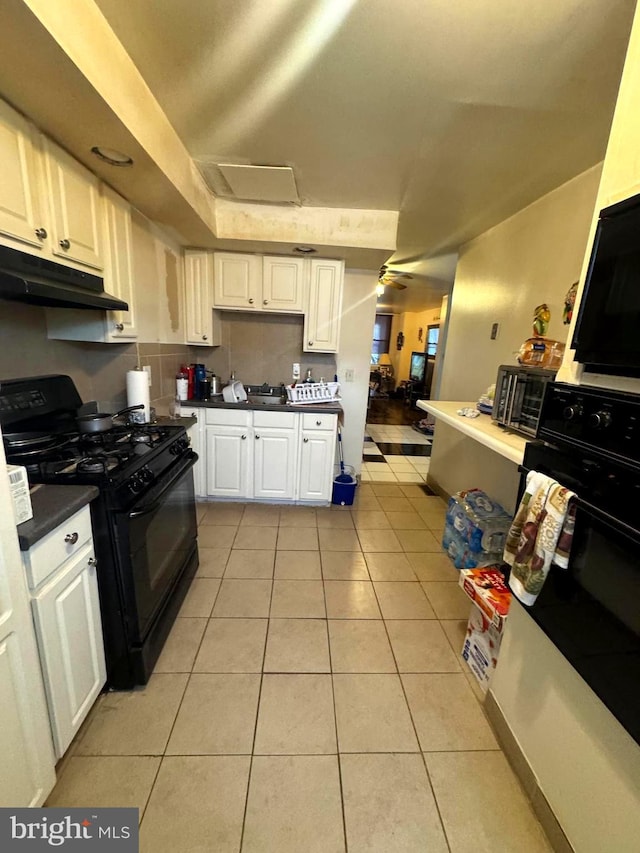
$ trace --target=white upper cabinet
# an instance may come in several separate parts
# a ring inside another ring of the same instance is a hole
[[[263,256],[263,266],[262,309],[266,311],[293,313],[302,313],[305,284],[305,276],[308,272],[308,268],[305,264],[305,259],[273,256]]]
[[[261,308],[262,283],[262,256],[236,253],[225,253],[215,252],[214,257],[214,306],[219,307],[232,308],[246,310],[257,310]]]
[[[310,281],[305,315],[303,347],[304,351],[317,352],[337,352],[339,336],[344,274],[344,262],[339,260],[311,259],[310,264]]]
[[[210,252],[195,250],[187,250],[184,255],[185,267],[185,302],[186,324],[186,343],[194,345],[207,346],[219,346],[221,342],[221,326],[219,314],[213,310],[213,257]]]
[[[47,184],[48,191],[51,202],[52,220],[51,250],[54,255],[97,269],[103,269],[104,265],[101,242],[100,199],[100,180],[72,157],[45,137],[44,143]]]
[[[42,208],[36,168],[37,149],[35,129],[28,121],[5,103],[0,100],[0,234],[12,238],[33,248],[41,248],[49,243],[49,227]]]
[[[131,211],[129,204],[106,186],[103,186],[103,207],[105,226],[106,245],[105,290],[129,304],[129,311],[119,311],[107,312],[107,335],[113,339],[137,339],[137,323],[132,263],[132,248]]]

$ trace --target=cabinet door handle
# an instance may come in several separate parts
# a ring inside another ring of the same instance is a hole
[[[255,438],[257,441],[260,437],[260,435],[256,434],[255,437]]]
[[[79,537],[77,532],[72,532],[74,533],[67,534],[64,539],[64,541],[72,545],[77,543]]]
[[[253,304],[254,303],[254,299],[253,298],[249,298],[248,300],[249,304]]]
[[[244,434],[241,436],[242,440],[246,440],[247,436],[248,435]]]
[[[308,341],[308,345],[311,346],[313,346],[313,341],[309,340],[311,341]]]
[[[48,235],[46,229],[41,227],[35,229],[35,233],[36,237],[42,240],[46,239]]]
[[[309,439],[305,437],[303,440],[304,443],[308,443]]]
[[[115,330],[122,332],[124,329],[124,324],[122,323],[116,323],[115,326]]]
[[[95,557],[90,557],[88,560],[88,565],[92,567],[98,566],[97,565],[97,561]]]
[[[67,250],[69,249],[71,244],[70,243],[69,239],[64,238],[59,241],[59,245],[62,249]]]
[[[268,304],[268,300],[264,299],[263,302],[264,305],[267,305]]]
[[[202,340],[205,341],[209,338],[208,337],[206,334],[202,336]]]
[[[316,426],[321,426],[322,422],[319,420],[316,421]]]

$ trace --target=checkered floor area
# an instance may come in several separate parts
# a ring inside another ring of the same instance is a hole
[[[410,426],[395,425],[367,424],[363,446],[363,461],[361,475],[361,481],[413,483],[425,483],[429,467],[432,442],[432,438],[422,434]]]

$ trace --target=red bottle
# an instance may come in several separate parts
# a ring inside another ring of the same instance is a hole
[[[187,396],[189,400],[194,399],[195,395],[195,364],[190,364],[187,368],[188,385]]]

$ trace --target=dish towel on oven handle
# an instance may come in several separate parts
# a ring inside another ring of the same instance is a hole
[[[507,536],[503,558],[511,567],[509,585],[512,591],[522,603],[529,606],[533,604],[541,590],[552,563],[567,569],[573,531],[575,512],[571,499],[576,495],[550,477],[532,470],[527,476],[525,491]]]

